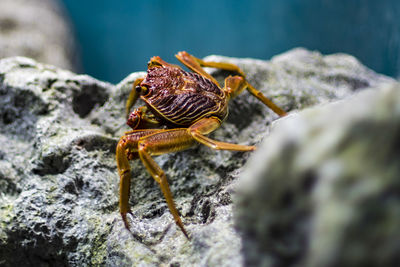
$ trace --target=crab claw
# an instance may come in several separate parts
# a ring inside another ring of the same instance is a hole
[[[127,121],[127,125],[133,129],[136,129],[138,126],[141,120],[142,115],[142,111],[139,109],[135,109],[129,116],[128,120]]]

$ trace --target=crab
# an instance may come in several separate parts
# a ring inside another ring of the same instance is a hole
[[[219,128],[228,115],[228,102],[245,89],[280,116],[287,114],[247,81],[245,73],[237,66],[230,63],[205,61],[195,57],[184,51],[176,55],[177,59],[192,72],[187,72],[177,65],[169,64],[157,56],[150,59],[146,76],[135,80],[126,104],[127,124],[133,129],[124,134],[119,140],[116,150],[116,158],[118,171],[120,178],[120,187],[119,206],[122,219],[126,228],[130,229],[126,214],[132,214],[129,204],[131,176],[130,160],[140,159],[149,173],[159,185],[176,224],[189,240],[189,234],[185,229],[174,202],[165,173],[154,160],[153,156],[185,150],[199,143],[217,150],[248,151],[256,150],[255,146],[242,145],[216,141],[206,136],[218,128]],[[227,77],[222,88],[215,78],[205,71],[202,67],[210,67],[236,73],[237,75]],[[139,98],[147,104],[129,112]]]

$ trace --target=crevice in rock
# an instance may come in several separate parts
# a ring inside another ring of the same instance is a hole
[[[34,162],[36,166],[31,170],[35,174],[42,176],[50,174],[60,174],[66,171],[70,165],[71,163],[71,159],[68,151],[57,151],[44,156],[40,159],[38,159]]]
[[[109,97],[105,89],[96,84],[87,84],[81,85],[81,90],[74,92],[73,96],[72,105],[74,112],[78,114],[82,118],[86,117],[90,113],[94,107],[103,105]]]

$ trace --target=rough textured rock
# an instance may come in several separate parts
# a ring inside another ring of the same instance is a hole
[[[69,23],[63,13],[64,13],[58,0],[1,0],[0,5],[0,58],[15,56],[24,56],[28,57],[63,68],[76,71],[80,69],[80,64],[74,37]]]
[[[129,218],[132,226],[130,233],[124,227],[118,211],[118,178],[114,156],[115,146],[122,133],[127,130],[124,117],[124,105],[133,81],[144,73],[133,73],[116,86],[98,81],[85,75],[78,75],[24,58],[8,58],[0,61],[0,172],[0,265],[10,266],[87,265],[127,266],[137,264],[157,266],[161,264],[208,266],[242,266],[243,259],[241,238],[234,226],[232,196],[243,165],[250,154],[225,151],[213,151],[201,145],[183,152],[159,156],[155,159],[166,172],[178,208],[192,240],[188,242],[175,225],[158,187],[138,161],[132,163],[133,176],[130,201],[133,213]],[[395,81],[368,70],[352,57],[347,55],[322,56],[318,53],[297,49],[267,61],[209,56],[210,60],[224,60],[239,64],[248,75],[248,80],[286,110],[293,110],[346,97],[355,91]],[[271,122],[278,117],[246,92],[231,102],[230,118],[211,136],[215,139],[244,144],[257,144],[268,134]],[[226,73],[215,71],[219,79]]]
[[[351,98],[327,105],[314,107],[277,121],[271,132],[251,158],[240,178],[237,217],[237,225],[243,234],[243,248],[246,266],[396,266],[400,264],[400,214],[399,210],[400,202],[400,84],[362,92]]]

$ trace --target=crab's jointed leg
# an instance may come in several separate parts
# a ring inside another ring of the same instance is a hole
[[[203,61],[195,57],[184,51],[180,51],[176,56],[178,60],[192,71],[197,73],[209,79],[217,85],[220,86],[217,80],[203,69],[201,63],[205,63]]]
[[[184,227],[177,210],[164,172],[153,159],[152,156],[160,155],[166,153],[180,151],[189,148],[194,144],[194,140],[186,133],[186,129],[178,128],[180,129],[163,130],[157,133],[144,137],[139,141],[138,148],[138,152],[141,160],[150,174],[160,186],[162,192],[165,198],[170,211],[173,216],[175,221],[187,238],[189,237]]]
[[[251,146],[244,146],[216,141],[208,138],[203,135],[208,133],[219,127],[219,122],[213,118],[208,119],[203,119],[196,123],[191,128],[182,128],[166,130],[162,130],[153,134],[140,138],[138,145],[138,153],[141,160],[150,174],[160,186],[172,215],[173,215],[175,221],[187,238],[188,235],[179,216],[164,172],[153,159],[152,156],[160,155],[165,153],[181,151],[190,147],[197,141],[215,149],[221,149],[243,151],[255,150],[255,147]]]
[[[183,150],[193,145],[195,141],[187,132],[186,128],[179,128],[170,130],[154,129],[134,130],[129,132],[121,138],[117,146],[116,154],[118,171],[120,176],[120,212],[126,227],[129,229],[129,224],[126,215],[130,212],[129,203],[130,191],[131,169],[129,163],[129,159],[134,159],[139,157],[148,171],[160,186],[166,200],[171,213],[173,216],[177,225],[181,228],[182,232],[188,237],[175,206],[164,172],[162,170],[150,156],[159,155],[170,152],[174,152]]]
[[[148,68],[157,67],[167,66],[171,67],[175,67],[181,69],[181,67],[177,65],[169,63],[165,61],[158,56],[155,56],[151,58],[148,64]]]
[[[188,235],[179,216],[164,172],[151,157],[167,153],[181,151],[190,147],[196,143],[196,141],[214,149],[232,150],[239,151],[250,151],[256,148],[253,146],[247,146],[228,143],[213,140],[205,136],[220,126],[219,118],[211,118],[204,118],[195,123],[190,128],[181,128],[165,130],[163,129],[154,129],[134,130],[129,132],[121,138],[117,146],[116,159],[117,157],[117,165],[120,177],[120,212],[126,227],[129,229],[129,225],[126,216],[130,212],[129,203],[131,172],[129,164],[129,160],[139,157],[150,174],[160,186],[167,203],[170,211],[174,218],[176,223],[187,238]]]
[[[142,130],[134,130],[128,133],[121,137],[118,143],[116,150],[116,154],[117,166],[120,178],[120,187],[119,202],[120,212],[125,225],[125,227],[129,229],[129,225],[126,217],[127,213],[131,213],[129,205],[130,190],[131,174],[131,170],[130,165],[128,161],[133,159],[138,158],[137,145],[140,138],[147,135],[160,131],[159,129],[146,129]]]
[[[221,124],[220,119],[212,117],[210,118],[204,118],[195,123],[187,129],[191,136],[197,141],[213,149],[220,150],[244,151],[251,151],[257,148],[254,146],[248,146],[229,143],[214,140],[209,138],[204,135],[206,135],[219,127]]]
[[[224,86],[223,90],[226,92],[229,97],[229,98],[233,98],[240,94],[248,85],[248,84],[245,79],[241,76],[230,76],[225,79]]]
[[[272,110],[280,116],[284,116],[288,114],[275,104],[268,98],[263,94],[252,86],[246,79],[246,75],[239,67],[234,64],[223,62],[219,62],[205,61],[201,59],[195,57],[186,52],[182,51],[175,56],[186,66],[193,71],[211,80],[218,85],[219,85],[217,81],[201,67],[209,67],[216,68],[224,70],[236,72],[246,80],[246,86],[248,91]]]

